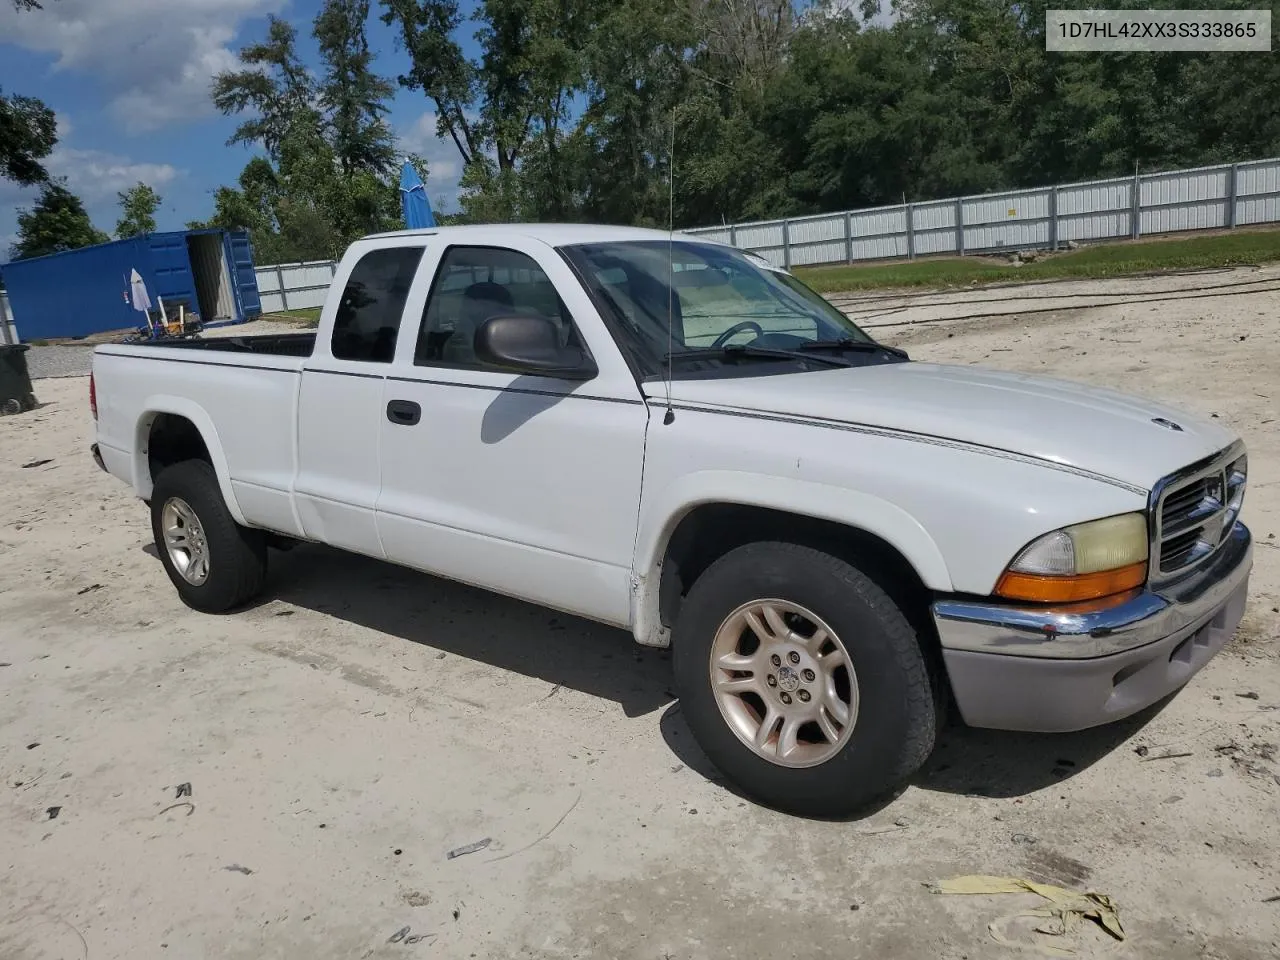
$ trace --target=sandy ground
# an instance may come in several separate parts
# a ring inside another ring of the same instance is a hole
[[[204,617],[182,607],[154,556],[144,508],[90,462],[85,379],[37,383],[41,409],[0,423],[0,959],[203,958],[598,957],[637,960],[721,958],[997,958],[1030,955],[993,944],[986,924],[1035,902],[1031,897],[939,897],[923,882],[968,873],[1010,874],[1099,890],[1117,899],[1128,940],[1118,944],[1087,923],[1072,936],[1081,957],[1267,959],[1280,951],[1280,885],[1280,642],[1280,444],[1275,427],[1280,361],[1280,293],[1220,297],[878,329],[921,359],[987,364],[1121,386],[1224,418],[1251,443],[1251,490],[1245,513],[1260,543],[1248,620],[1237,641],[1174,699],[1129,722],[1077,736],[1039,737],[951,729],[917,782],[884,808],[848,824],[800,821],[746,803],[718,780],[694,747],[671,695],[667,656],[633,647],[626,635],[377,563],[310,546],[275,557],[268,599],[232,617]],[[877,303],[870,313],[909,302],[910,308],[867,323],[931,320],[978,308],[928,306],[952,296]],[[1142,293],[1191,284],[1180,278],[1119,287]],[[448,850],[487,837],[487,850],[448,860]],[[1197,283],[1259,278],[1251,272],[1196,278]]]

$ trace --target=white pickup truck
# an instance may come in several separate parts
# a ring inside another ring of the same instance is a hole
[[[98,463],[149,502],[156,546],[181,599],[202,612],[230,611],[266,589],[268,547],[314,540],[627,629],[641,645],[670,646],[683,713],[708,757],[743,790],[767,804],[805,815],[846,815],[903,785],[929,755],[948,701],[970,725],[1039,732],[1076,730],[1130,715],[1178,689],[1229,640],[1244,611],[1253,547],[1240,515],[1248,463],[1240,440],[1221,425],[1123,394],[1030,376],[916,362],[873,339],[794,277],[730,246],[628,227],[502,225],[385,234],[357,241],[341,260],[316,333],[97,347],[91,383]]]

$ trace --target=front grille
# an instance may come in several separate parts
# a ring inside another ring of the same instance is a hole
[[[1175,490],[1166,497],[1161,509],[1161,523],[1166,536],[1173,532],[1174,527],[1182,525],[1193,519],[1197,511],[1204,503],[1210,492],[1210,480],[1205,477],[1190,483],[1187,487]]]
[[[1236,445],[1216,457],[1166,478],[1158,485],[1153,510],[1152,568],[1161,579],[1175,576],[1195,566],[1218,550],[1237,518],[1242,501],[1247,472],[1247,460],[1240,446]]]
[[[1166,538],[1162,541],[1160,559],[1160,570],[1162,574],[1174,572],[1194,561],[1190,559],[1200,540],[1201,530],[1199,528]]]

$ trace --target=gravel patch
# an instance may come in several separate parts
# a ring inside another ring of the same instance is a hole
[[[74,345],[51,345],[47,346],[31,346],[26,354],[28,369],[32,380],[65,377],[87,376],[91,371],[93,347]]]

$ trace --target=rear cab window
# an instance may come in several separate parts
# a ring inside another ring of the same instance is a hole
[[[350,273],[337,308],[330,344],[334,359],[390,364],[393,360],[398,333],[409,292],[424,251],[421,246],[383,248],[369,251],[357,263]]]

